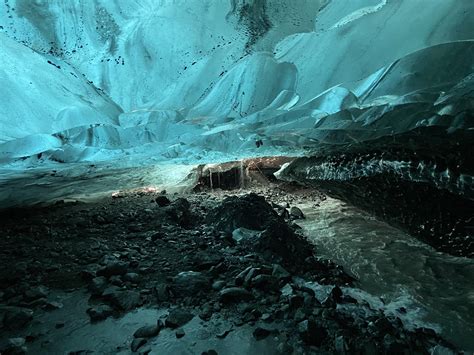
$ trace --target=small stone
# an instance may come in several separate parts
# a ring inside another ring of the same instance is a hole
[[[201,354],[202,355],[218,355],[217,351],[216,351],[212,349],[207,351],[206,351]]]
[[[161,329],[160,325],[158,323],[154,325],[147,325],[140,328],[136,331],[135,332],[133,336],[136,338],[149,338],[154,337],[158,335]]]
[[[64,321],[60,321],[55,324],[55,328],[58,329],[63,328],[65,326],[65,322]]]
[[[328,335],[327,330],[322,327],[315,322],[310,320],[304,320],[298,324],[298,330],[300,334],[302,339],[309,345],[320,346],[326,339]]]
[[[54,302],[46,302],[46,303],[43,308],[48,311],[51,311],[63,308],[63,304],[59,302],[56,302],[52,301]]]
[[[109,283],[111,283],[113,285],[121,287],[123,286],[123,282],[120,276],[118,275],[114,275],[109,278]]]
[[[132,341],[131,346],[132,353],[133,352],[137,352],[137,351],[139,348],[147,343],[147,340],[143,338],[136,338]]]
[[[124,282],[138,283],[140,280],[140,275],[136,273],[126,273],[122,278]]]
[[[229,303],[245,301],[251,300],[254,296],[248,291],[243,288],[237,287],[232,287],[230,288],[226,288],[220,291],[219,296],[220,301],[223,303]]]
[[[289,297],[289,305],[290,309],[294,310],[299,308],[303,306],[304,304],[304,297],[300,295],[294,295]]]
[[[260,274],[253,278],[251,282],[252,286],[259,289],[268,291],[272,290],[274,291],[278,290],[278,281],[275,277],[270,275]]]
[[[89,291],[94,295],[98,296],[101,295],[106,288],[107,286],[107,279],[103,276],[99,276],[101,277],[96,277],[92,279],[88,286]]]
[[[184,337],[185,335],[185,330],[184,332],[183,328],[178,328],[175,333],[177,339],[178,337],[178,339]]]
[[[281,295],[284,297],[288,297],[292,295],[293,293],[293,288],[290,284],[286,284],[285,286],[280,289]]]
[[[170,328],[174,329],[182,326],[189,322],[194,316],[193,314],[184,310],[180,309],[174,309],[172,310],[171,310],[167,318],[166,317],[165,325]]]
[[[331,291],[330,296],[335,302],[340,303],[342,299],[343,293],[339,286],[335,286]]]
[[[89,316],[92,322],[100,321],[105,319],[112,315],[113,314],[113,310],[110,306],[106,305],[100,305],[95,307],[89,308],[86,312]]]
[[[108,263],[102,268],[97,271],[97,275],[99,276],[103,276],[108,277],[116,275],[123,275],[127,273],[128,264],[126,262],[118,261],[111,261]]]
[[[30,308],[16,307],[7,307],[2,310],[5,312],[3,319],[3,324],[6,328],[10,329],[15,330],[22,328],[32,320],[33,316],[33,312]]]
[[[197,294],[201,292],[205,292],[211,288],[211,281],[209,277],[200,272],[189,271],[185,272],[182,272],[175,276],[172,283],[171,288],[176,295],[183,296],[191,296],[193,297]]]
[[[274,264],[276,265],[273,265],[272,275],[280,280],[288,280],[291,278],[291,274],[279,264]]]
[[[166,284],[158,284],[154,286],[152,290],[153,295],[155,296],[158,302],[163,302],[168,301],[170,297],[169,290],[169,286]]]
[[[151,346],[147,345],[149,346],[141,347],[138,353],[141,355],[148,355],[152,350]]]
[[[291,207],[289,212],[290,216],[296,219],[304,219],[305,217],[303,213],[299,207],[294,206],[292,207]]]
[[[216,291],[221,291],[219,290],[223,289],[226,284],[225,281],[221,280],[219,280],[215,281],[212,285],[212,289]]]
[[[25,291],[24,295],[24,299],[26,302],[30,302],[34,301],[38,299],[47,297],[47,290],[45,287],[39,286]]]
[[[11,338],[1,344],[0,345],[0,354],[11,355],[22,355],[27,353],[26,341],[25,338],[18,337],[16,338]]]
[[[163,195],[160,195],[156,197],[155,201],[159,207],[164,207],[170,205],[171,202],[170,201],[167,197]]]
[[[262,340],[269,336],[271,333],[271,331],[267,329],[259,327],[258,327],[253,331],[253,335],[254,337],[257,341]]]
[[[345,340],[343,336],[336,336],[335,339],[335,349],[338,354],[345,354],[347,350],[347,346]]]
[[[249,266],[237,275],[235,279],[235,284],[239,286],[243,284],[244,282],[244,280],[249,272],[252,268],[253,267]]]

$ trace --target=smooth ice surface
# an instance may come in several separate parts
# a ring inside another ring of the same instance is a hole
[[[3,205],[13,204],[25,182],[55,171],[78,177],[90,167],[106,175],[116,175],[117,170],[166,164],[194,164],[234,160],[244,157],[271,155],[298,155],[317,153],[321,147],[363,142],[404,133],[420,127],[439,126],[449,132],[473,130],[474,88],[474,2],[461,0],[400,1],[396,0],[275,0],[204,0],[200,1],[156,0],[77,0],[8,0],[0,4],[0,160],[1,177],[0,194]],[[54,188],[54,196],[86,193],[86,187],[69,182],[66,189]],[[113,188],[137,184],[127,173],[114,184]],[[34,197],[39,201],[52,197],[45,188]],[[61,184],[61,179],[56,177],[48,182],[51,186]],[[255,140],[263,140],[263,146],[256,148]]]

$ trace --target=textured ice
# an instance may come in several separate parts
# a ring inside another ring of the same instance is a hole
[[[163,164],[193,164],[234,160],[244,157],[271,155],[301,156],[344,144],[358,143],[396,135],[422,127],[440,127],[451,133],[473,130],[474,88],[474,25],[471,18],[474,2],[454,0],[409,1],[387,0],[297,0],[242,0],[162,1],[114,0],[81,1],[57,0],[45,1],[9,0],[0,5],[0,195],[4,205],[12,204],[22,182],[50,175],[51,171],[79,177],[91,167],[104,176],[121,172],[123,179],[114,182],[114,187],[147,183],[148,170]],[[85,186],[73,188],[75,182],[71,178],[63,195],[84,193]],[[139,183],[123,169],[142,168],[144,178]],[[59,187],[54,194],[44,189],[35,197],[39,200],[62,196]],[[50,185],[61,184],[61,177],[51,176]],[[155,183],[166,183],[167,177],[160,173],[161,180],[151,179]],[[264,145],[257,148],[254,141],[262,139]]]

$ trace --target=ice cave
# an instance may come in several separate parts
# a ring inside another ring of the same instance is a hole
[[[2,0],[0,4],[0,354],[236,354],[260,355],[287,354],[473,354],[474,348],[474,0]]]

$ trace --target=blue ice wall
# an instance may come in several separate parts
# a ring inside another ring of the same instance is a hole
[[[201,0],[95,0],[8,0],[0,4],[0,174],[4,186],[15,177],[53,170],[79,176],[90,166],[105,172],[112,169],[163,164],[195,164],[266,155],[311,155],[323,146],[367,142],[424,127],[436,126],[451,132],[473,129],[474,63],[474,2],[466,0],[399,1],[395,0]],[[254,141],[262,139],[264,145],[257,148]]]

